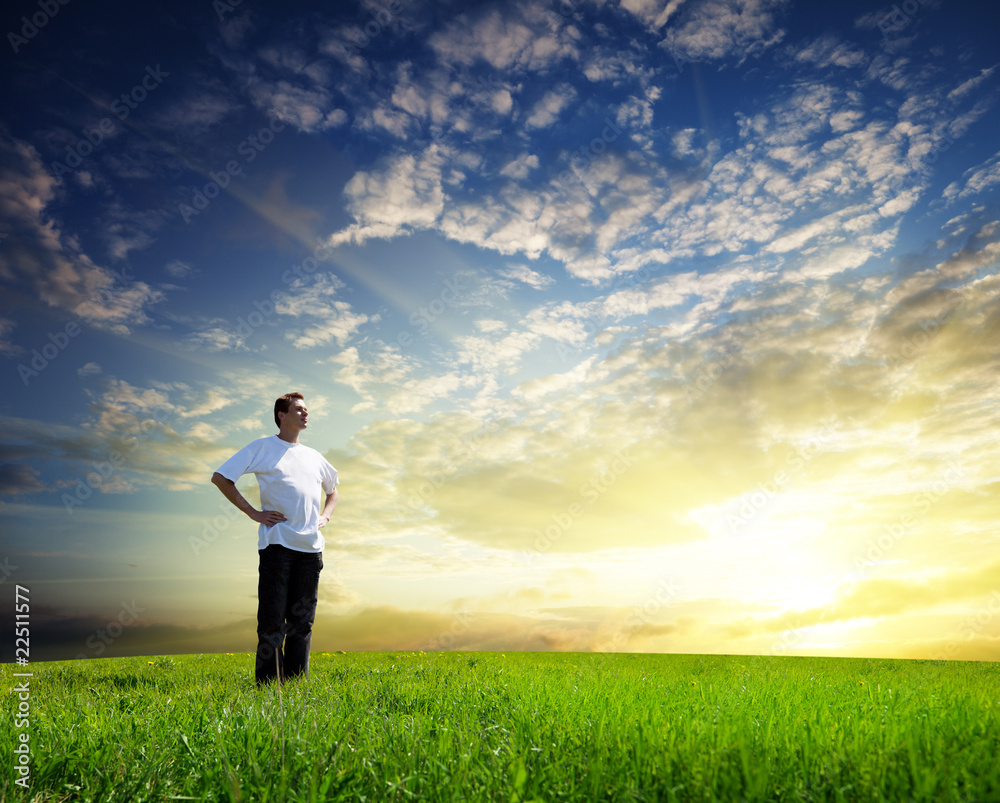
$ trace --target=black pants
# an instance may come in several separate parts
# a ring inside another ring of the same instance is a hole
[[[300,675],[308,676],[308,667],[312,630],[317,604],[319,576],[323,566],[322,553],[300,552],[273,544],[259,551],[259,570],[257,627],[258,641],[255,672],[256,682],[260,685],[277,678],[283,680]]]

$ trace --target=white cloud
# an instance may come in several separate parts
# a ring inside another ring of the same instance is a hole
[[[56,197],[61,184],[46,171],[37,152],[32,146],[0,135],[0,153],[4,167],[0,182],[0,216],[18,232],[8,238],[0,252],[0,277],[22,276],[32,283],[43,301],[73,314],[96,326],[121,334],[129,334],[135,327],[150,323],[149,308],[166,297],[162,292],[133,277],[127,266],[114,270],[97,265],[66,236],[46,210]],[[124,228],[111,235],[125,253],[141,241],[124,236]]]
[[[193,266],[181,260],[172,260],[165,265],[165,269],[168,274],[174,278],[181,279],[186,277],[192,273],[194,269]]]
[[[93,362],[89,362],[76,370],[79,377],[87,377],[99,375],[103,373],[102,367],[97,363]]]
[[[219,78],[205,76],[197,83],[192,82],[185,87],[186,91],[183,96],[170,103],[165,110],[155,113],[152,118],[154,124],[174,131],[182,131],[189,135],[203,135],[236,115],[242,106]]]
[[[952,90],[948,94],[948,99],[952,101],[958,100],[975,91],[984,83],[990,79],[997,71],[998,65],[995,65],[987,69],[983,69],[979,74],[967,80]]]
[[[648,77],[621,60],[612,80],[631,80],[634,91],[625,94],[615,118],[632,136],[599,154],[568,143],[560,159],[543,165],[534,150],[492,153],[475,143],[438,144],[415,155],[389,157],[381,167],[360,172],[348,185],[349,204],[358,222],[333,236],[336,243],[392,236],[422,228],[505,255],[548,256],[563,263],[570,275],[594,285],[652,264],[669,265],[688,258],[743,254],[758,248],[794,257],[797,280],[827,276],[850,269],[887,249],[900,217],[917,203],[928,184],[913,160],[915,144],[922,148],[945,123],[965,118],[935,107],[933,91],[914,92],[912,66],[882,59],[872,69],[891,72],[908,94],[897,107],[871,103],[871,79],[848,86],[803,78],[775,98],[769,110],[738,117],[739,137],[736,148],[722,155],[717,141],[696,148],[696,128],[671,133],[672,163],[657,154],[651,132],[656,97],[645,84]],[[783,36],[777,25],[786,2],[713,0],[675,6],[666,33],[707,58],[752,53]],[[825,35],[800,48],[796,57],[814,64],[850,66],[858,61],[856,52]],[[475,34],[435,44],[469,66],[477,60],[469,46],[500,18],[492,11],[474,21]],[[564,87],[558,86],[525,114],[530,121],[549,124],[566,111]],[[490,57],[498,64],[518,64],[519,17],[508,17],[505,44]],[[406,97],[407,117],[432,114],[427,92]],[[631,10],[652,25],[668,8],[665,4],[635,3]],[[465,190],[473,174],[481,183],[473,193]],[[425,79],[443,96],[441,78]],[[911,117],[932,114],[917,124]]]
[[[130,251],[143,249],[155,242],[154,233],[163,225],[163,216],[156,212],[141,212],[129,209],[119,201],[108,205],[100,230],[102,238],[107,245],[109,254],[116,260],[126,260]]]
[[[331,244],[337,245],[348,242],[360,242],[370,237],[391,237],[409,230],[430,227],[437,221],[445,207],[445,194],[443,190],[441,171],[445,153],[438,145],[431,145],[421,154],[406,154],[389,158],[382,170],[360,171],[353,176],[345,188],[349,208],[358,222],[331,236]]]
[[[227,47],[233,50],[237,50],[243,47],[245,42],[254,30],[254,23],[251,15],[245,14],[235,14],[220,22],[219,27],[220,33]]]
[[[507,327],[507,323],[501,320],[493,319],[481,319],[475,322],[476,328],[481,332],[488,334],[505,330]]]
[[[392,103],[412,116],[418,118],[423,118],[429,116],[431,105],[431,101],[412,80],[411,71],[411,66],[407,61],[398,66],[399,78],[390,98]]]
[[[301,333],[287,332],[286,336],[296,348],[303,349],[324,345],[335,339],[341,348],[361,326],[370,320],[368,315],[357,313],[352,310],[350,304],[340,301],[334,301],[323,310],[316,313],[321,321],[305,328]]]
[[[406,113],[392,109],[383,105],[374,109],[371,114],[370,120],[364,119],[358,122],[361,128],[367,130],[377,127],[386,131],[399,139],[406,139],[414,130],[413,121]]]
[[[820,69],[825,69],[831,66],[847,68],[864,66],[868,64],[869,58],[863,51],[856,49],[849,44],[841,41],[831,33],[819,37],[810,44],[795,54],[796,60],[813,64]]]
[[[578,305],[568,302],[549,303],[532,310],[525,316],[522,325],[535,336],[546,337],[577,349],[585,342],[592,327],[589,322],[590,312],[589,304]]]
[[[336,107],[329,92],[322,88],[299,86],[288,80],[265,80],[255,79],[250,81],[249,92],[255,104],[264,112],[307,132],[314,132],[342,126],[349,120],[345,110]]]
[[[653,30],[657,30],[663,27],[686,0],[621,0],[621,7],[638,18]]]
[[[920,197],[921,185],[901,189],[889,182],[916,181],[905,159],[906,134],[887,120],[873,119],[863,90],[802,80],[767,113],[740,119],[740,146],[719,159],[718,142],[695,148],[697,131],[689,128],[673,134],[673,155],[682,165],[666,165],[656,153],[650,133],[655,95],[646,88],[626,96],[616,115],[642,153],[617,142],[613,152],[600,154],[567,145],[562,164],[549,162],[550,180],[539,183],[541,162],[533,151],[493,154],[474,143],[436,144],[414,154],[389,156],[381,166],[360,171],[347,186],[349,206],[357,222],[332,236],[335,243],[358,242],[370,237],[392,237],[422,228],[505,255],[518,254],[534,259],[546,254],[563,263],[570,274],[593,284],[653,262],[666,263],[700,253],[709,256],[765,245],[787,249],[815,228],[808,216],[835,222],[838,203],[846,206],[866,192],[889,226]],[[699,24],[710,25],[705,9],[726,11],[714,25],[731,42],[742,42],[756,30],[774,38],[781,2],[714,3],[678,7],[669,31],[684,30],[693,36]],[[417,119],[447,120],[451,93],[440,68],[416,79],[408,66],[396,76],[397,134],[407,137]],[[492,28],[499,18],[493,11],[475,20],[473,37],[435,42],[468,66],[476,60],[468,43]],[[525,115],[534,124],[549,124],[566,111],[566,87],[556,87]],[[508,38],[492,57],[496,64],[514,64],[520,23],[516,14],[506,18]],[[831,39],[813,41],[808,57],[848,60]],[[468,135],[494,137],[495,132],[469,119]],[[621,70],[615,76],[645,86],[642,72]],[[484,189],[466,194],[465,187],[472,176],[485,183]],[[649,15],[667,10],[644,4],[632,10]],[[837,231],[831,230],[828,246],[835,246]],[[498,185],[498,176],[512,181]],[[535,180],[530,189],[520,183]]]
[[[552,125],[558,118],[561,113],[576,98],[576,92],[569,84],[563,84],[553,89],[547,91],[535,105],[525,121],[525,127],[530,128],[546,128]]]
[[[648,87],[655,84],[657,73],[656,69],[645,62],[642,57],[642,52],[638,50],[618,50],[597,42],[580,55],[583,60],[582,73],[591,82],[608,82],[614,86],[619,86],[638,81],[644,86]]]
[[[651,88],[646,97],[633,96],[624,101],[619,107],[615,118],[618,126],[628,132],[628,136],[639,145],[647,149],[652,149],[653,145],[651,134],[653,119],[653,103],[660,98],[660,92],[658,88]]]
[[[281,295],[274,309],[279,314],[294,317],[305,317],[322,315],[326,308],[345,285],[339,278],[330,273],[317,273],[313,277],[297,279]]]
[[[550,285],[555,281],[553,277],[539,273],[524,265],[515,265],[501,271],[500,275],[504,277],[527,285],[536,289],[541,289]]]
[[[503,88],[494,91],[490,97],[493,110],[499,115],[504,116],[509,115],[513,108],[513,99],[510,90]]]
[[[500,174],[513,179],[522,180],[526,178],[532,170],[539,166],[539,161],[536,155],[528,153],[524,153],[508,163],[500,170]]]
[[[274,305],[275,314],[312,321],[301,330],[282,325],[286,339],[290,340],[296,348],[303,349],[326,345],[334,339],[341,348],[362,325],[377,318],[354,311],[349,303],[336,298],[337,292],[343,288],[343,283],[332,274],[321,273],[307,279],[298,279],[278,299]]]
[[[818,218],[771,241],[764,250],[774,253],[782,253],[801,250],[806,243],[821,235],[834,231],[841,227],[842,220],[846,215],[861,211],[858,207],[851,209],[843,209],[826,216]]]
[[[525,382],[513,389],[512,394],[516,397],[523,398],[528,404],[535,404],[545,397],[554,394],[564,394],[585,382],[588,378],[597,357],[592,356],[580,362],[569,371],[559,374],[554,374]]]
[[[478,16],[465,11],[442,30],[431,35],[428,42],[442,63],[469,67],[482,59],[497,70],[543,70],[561,60],[578,56],[571,29],[559,26],[559,16],[541,6],[523,4],[506,9],[505,14],[493,8]]]
[[[706,0],[705,2],[683,6],[676,24],[667,30],[663,44],[676,58],[689,61],[719,60],[738,55],[741,62],[749,56],[755,55],[780,41],[784,36],[784,31],[776,26],[779,13],[788,4],[787,0]]]
[[[453,370],[437,373],[428,370],[413,357],[404,355],[396,345],[377,344],[377,346],[368,348],[363,357],[356,346],[349,346],[327,360],[336,367],[333,378],[352,389],[362,400],[352,408],[352,412],[377,411],[393,416],[409,415],[423,411],[429,404],[442,399],[453,398],[457,392],[473,386],[477,380]]]
[[[851,244],[832,248],[816,249],[816,253],[809,254],[803,261],[803,265],[796,270],[788,270],[782,276],[783,280],[793,282],[802,279],[818,279],[825,280],[838,273],[860,267],[871,258],[882,252],[887,245],[885,237],[866,237],[856,237]]]
[[[677,132],[672,136],[671,141],[674,155],[682,159],[696,153],[696,149],[694,146],[694,139],[698,132],[693,128],[686,128]]]
[[[960,199],[978,196],[995,188],[1000,185],[1000,151],[976,167],[966,170],[960,181],[953,182],[946,187],[942,194],[950,204]]]
[[[242,351],[249,350],[246,344],[246,336],[239,334],[236,330],[218,326],[211,326],[190,334],[186,339],[186,344],[193,349],[203,349],[211,352],[230,351]]]
[[[16,326],[15,322],[10,319],[4,318],[0,318],[0,355],[8,357],[14,357],[21,353],[23,349],[12,342],[9,338],[10,334]]]
[[[243,51],[249,50],[242,39],[253,30],[248,26],[239,30],[239,35],[231,39],[224,37],[228,49],[219,49],[215,54],[241,81],[243,89],[256,107],[268,116],[292,125],[303,131],[316,132],[343,126],[349,120],[346,111],[338,105],[333,90],[336,85],[334,79],[335,71],[331,69],[327,57],[331,54],[322,49],[319,58],[314,58],[300,47],[297,41],[284,40],[270,43],[248,55]]]
[[[519,368],[523,356],[538,347],[541,338],[535,332],[517,330],[505,333],[498,337],[472,336],[461,336],[455,339],[455,360],[458,365],[469,366],[472,372],[471,381],[482,382],[486,376],[494,376],[512,373]]]

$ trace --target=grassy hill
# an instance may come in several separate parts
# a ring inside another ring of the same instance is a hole
[[[310,679],[258,691],[252,681],[252,655],[205,655],[62,662],[3,667],[5,725],[0,736],[4,756],[14,756],[1,775],[2,801],[313,801],[340,800],[529,801],[1000,800],[1000,665],[985,663],[777,657],[538,653],[406,653],[313,653]],[[27,732],[28,789],[18,786],[16,745]]]

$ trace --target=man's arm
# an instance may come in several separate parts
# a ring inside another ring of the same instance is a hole
[[[319,518],[319,528],[322,529],[330,521],[333,511],[336,506],[339,496],[335,486],[333,491],[327,495],[324,507]]]
[[[257,511],[245,498],[236,487],[234,482],[216,471],[212,477],[212,481],[229,501],[254,521],[264,524],[269,527],[281,521],[285,521],[286,517],[278,511]]]

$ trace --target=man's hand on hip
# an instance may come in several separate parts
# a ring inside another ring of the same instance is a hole
[[[320,515],[318,522],[318,530],[323,528],[330,522],[330,517],[326,515]]]
[[[270,527],[279,522],[286,521],[286,517],[278,511],[268,510],[258,511],[254,510],[253,512],[248,514],[252,520]]]

